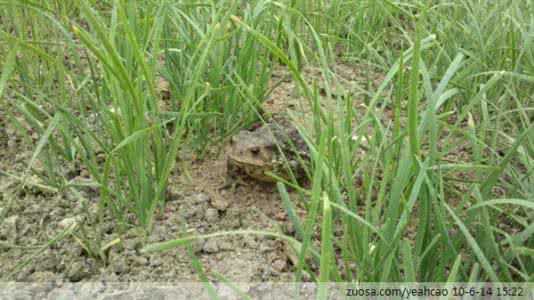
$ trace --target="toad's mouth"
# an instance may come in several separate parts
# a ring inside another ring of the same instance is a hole
[[[265,172],[273,172],[272,164],[262,161],[257,161],[238,159],[233,158],[229,157],[230,162],[240,169],[248,176],[261,181],[270,182],[277,181],[270,176]]]
[[[229,157],[232,163],[240,167],[247,167],[264,168],[269,169],[272,163],[261,160],[248,160],[241,158],[243,157],[238,158],[234,157]]]

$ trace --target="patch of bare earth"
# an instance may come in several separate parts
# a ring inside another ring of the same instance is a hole
[[[16,270],[21,263],[38,253],[30,263],[15,274],[11,279],[34,282],[49,281],[100,281],[179,282],[198,281],[198,277],[191,265],[191,259],[185,248],[177,248],[157,253],[141,254],[142,240],[134,228],[121,235],[116,235],[115,224],[108,216],[104,224],[103,245],[121,239],[106,251],[106,261],[88,254],[84,248],[96,229],[86,215],[78,200],[70,194],[64,196],[47,193],[37,188],[25,188],[15,195],[19,185],[9,176],[0,176],[0,204],[6,215],[0,226],[0,274],[4,275]],[[183,236],[183,225],[187,226],[187,233],[199,235],[225,231],[246,229],[268,231],[285,230],[285,234],[291,234],[292,230],[288,222],[279,196],[274,187],[251,182],[250,186],[238,186],[235,191],[218,189],[226,178],[226,155],[222,152],[202,161],[181,159],[179,174],[172,177],[164,211],[158,212],[153,223],[153,229],[147,243],[153,243],[171,240]],[[225,275],[230,281],[243,282],[276,281],[291,281],[293,268],[284,242],[262,236],[244,235],[233,235],[224,237],[195,241],[192,250],[200,260],[208,276],[215,272]],[[86,235],[79,229],[74,232],[77,236],[69,235],[50,247],[39,249],[74,221],[90,233]],[[14,154],[6,147],[2,147],[1,169],[22,171],[17,162],[8,158]],[[81,193],[87,199],[89,210],[94,212],[99,197],[95,190],[86,190]],[[21,155],[27,160],[32,153],[28,151]]]
[[[0,226],[0,275],[16,271],[10,279],[29,282],[54,281],[130,281],[171,282],[198,281],[198,276],[191,264],[191,258],[185,248],[181,247],[157,253],[141,254],[142,240],[134,228],[121,235],[116,234],[116,225],[108,215],[103,226],[103,239],[100,245],[110,245],[105,252],[105,260],[91,254],[84,248],[95,241],[95,221],[89,220],[78,198],[71,195],[57,195],[35,188],[28,188],[18,191],[18,184],[13,178],[0,175],[0,202],[6,216]],[[226,178],[226,155],[223,148],[214,150],[201,161],[182,151],[178,171],[171,179],[165,208],[156,215],[148,243],[167,241],[183,236],[184,225],[188,234],[200,235],[233,230],[256,230],[276,232],[293,235],[294,230],[288,220],[281,200],[275,186],[250,180],[248,185],[238,187],[234,190],[219,190]],[[263,236],[245,235],[230,235],[192,242],[193,252],[200,260],[207,275],[212,278],[213,271],[225,275],[228,280],[238,282],[281,281],[292,281],[294,257],[285,242]],[[0,136],[0,169],[19,175],[24,169],[24,163],[31,158],[32,150],[21,141],[3,130]],[[306,114],[310,112],[302,98],[297,96],[293,80],[284,80],[274,91],[266,104],[266,111],[279,112],[289,109]],[[89,189],[80,191],[87,202],[87,209],[94,213],[99,199],[97,191]],[[44,245],[74,222],[79,228],[48,248]],[[307,82],[321,81],[320,74],[317,69],[309,68],[304,71]],[[273,77],[273,82],[290,74],[280,66]],[[354,76],[344,81],[356,80],[359,71],[343,65],[344,70]],[[294,194],[290,192],[300,214],[305,214]],[[17,271],[20,264],[36,254],[26,266]]]

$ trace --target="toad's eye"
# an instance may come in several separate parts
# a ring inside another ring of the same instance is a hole
[[[253,147],[255,148],[251,148],[251,150],[250,150],[253,155],[255,155],[259,154],[260,150],[259,147]]]

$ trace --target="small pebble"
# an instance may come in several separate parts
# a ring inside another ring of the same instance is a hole
[[[217,221],[219,216],[218,214],[218,210],[213,208],[208,208],[205,213],[205,217],[206,221],[211,222],[215,222]]]
[[[272,270],[274,274],[280,274],[286,268],[287,264],[286,260],[282,259],[277,259],[270,265],[272,266]]]
[[[123,243],[124,248],[128,250],[136,250],[141,244],[139,240],[137,239],[127,239],[129,240],[125,240]]]
[[[225,218],[225,222],[226,222],[225,226],[229,228],[234,229],[240,228],[243,224],[242,218],[243,214],[243,212],[239,210],[234,207],[233,207],[228,210]]]
[[[219,246],[216,239],[211,239],[206,241],[203,247],[203,251],[207,253],[217,253],[219,250]]]
[[[110,269],[116,274],[120,274],[127,273],[129,270],[130,269],[126,259],[124,257],[120,256],[113,258],[110,263]]]
[[[165,234],[165,229],[163,226],[159,225],[158,226],[154,226],[151,233],[150,233],[148,241],[152,243],[153,242],[159,242],[165,240],[166,232]]]
[[[61,217],[65,216],[65,209],[61,207],[58,207],[53,211],[54,213],[57,217]]]
[[[158,267],[162,265],[163,263],[162,259],[156,256],[151,256],[150,259],[150,266],[153,267]]]
[[[72,217],[66,218],[59,222],[57,226],[61,229],[66,229],[72,226],[76,226],[80,224],[83,219],[83,217],[81,216],[76,216]]]
[[[141,266],[146,266],[148,263],[148,259],[142,256],[134,256],[129,259],[135,264]]]
[[[201,239],[198,239],[192,242],[192,249],[195,254],[197,254],[204,250],[203,249],[205,244],[205,240]]]
[[[74,282],[78,282],[90,275],[88,268],[83,265],[79,262],[74,262],[68,269],[66,276],[69,281]]]
[[[229,204],[230,203],[221,197],[213,197],[210,202],[212,206],[220,211],[224,211],[228,208]]]
[[[198,203],[202,203],[210,201],[210,196],[204,193],[197,193],[190,197],[191,201],[191,202],[196,204]]]
[[[203,205],[192,205],[192,203],[186,203],[180,207],[180,211],[185,219],[189,219],[194,218],[196,219],[202,217],[204,210],[202,206]]]

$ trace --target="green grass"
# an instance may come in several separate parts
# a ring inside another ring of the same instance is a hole
[[[306,165],[310,189],[293,181],[307,210],[306,219],[299,220],[283,183],[277,184],[290,219],[297,231],[296,239],[275,232],[231,231],[146,246],[146,252],[188,245],[191,240],[238,234],[265,234],[300,245],[295,282],[315,266],[318,271],[313,278],[321,282],[336,281],[534,281],[534,99],[533,6],[526,1],[499,0],[423,1],[298,1],[181,1],[80,1],[0,1],[0,107],[26,143],[33,143],[26,127],[37,133],[31,160],[22,174],[9,174],[25,185],[35,185],[56,193],[77,192],[86,183],[70,182],[64,174],[82,163],[100,194],[91,240],[102,250],[102,223],[106,213],[115,219],[119,233],[135,225],[148,237],[155,212],[165,205],[164,194],[180,148],[186,146],[200,153],[208,146],[217,145],[261,116],[262,104],[271,91],[273,67],[280,63],[289,69],[303,97],[313,109],[309,126],[296,124],[311,150],[311,162]],[[301,68],[308,65],[319,66],[325,79],[333,84],[332,64],[337,60],[384,75],[379,82],[367,74],[353,94],[333,95],[328,84],[325,99],[320,99],[318,88],[305,82]],[[170,107],[162,107],[157,82],[161,76],[170,83]],[[320,227],[320,248],[313,246],[312,237]],[[336,225],[343,228],[342,239],[333,235]],[[127,212],[136,215],[133,223],[127,217]],[[364,113],[355,108],[364,101]],[[38,160],[44,168],[34,168]],[[306,260],[309,251],[315,259]],[[29,180],[34,174],[40,181]]]

